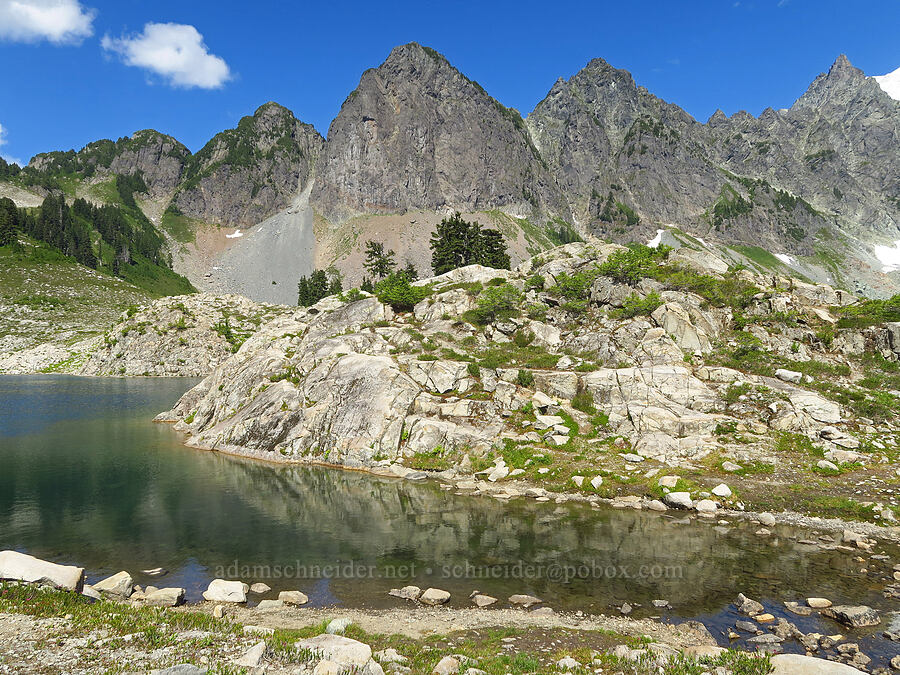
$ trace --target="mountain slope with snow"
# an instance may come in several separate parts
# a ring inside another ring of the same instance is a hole
[[[875,80],[886,93],[894,99],[900,101],[900,67],[890,73],[880,76],[873,76]]]

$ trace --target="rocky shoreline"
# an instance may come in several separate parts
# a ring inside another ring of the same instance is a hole
[[[822,532],[839,534],[841,541],[852,545],[843,548],[847,551],[871,549],[871,544],[878,540],[900,544],[900,526],[889,527],[872,523],[833,518],[823,518],[790,511],[774,512],[758,512],[726,508],[705,512],[694,505],[686,508],[677,504],[668,505],[662,501],[636,495],[608,498],[576,492],[551,492],[534,483],[513,480],[501,483],[478,479],[469,474],[459,474],[453,469],[442,471],[412,470],[404,465],[392,464],[385,466],[350,466],[332,463],[314,458],[298,458],[273,455],[268,452],[246,448],[228,446],[193,449],[247,459],[277,466],[315,466],[344,471],[352,471],[401,480],[438,482],[444,489],[457,489],[459,494],[491,497],[505,501],[520,498],[557,504],[570,502],[581,503],[597,508],[604,506],[648,511],[660,514],[683,515],[714,523],[721,518],[746,521],[768,528],[778,525],[784,525]],[[157,419],[161,423],[172,423],[164,419]],[[767,531],[760,536],[771,534]]]
[[[0,635],[17,638],[2,654],[0,673],[23,666],[68,672],[102,672],[106,658],[141,666],[131,672],[154,672],[183,675],[210,672],[298,673],[423,673],[481,675],[490,663],[471,642],[502,630],[501,654],[515,655],[525,644],[544,653],[543,668],[575,673],[587,667],[598,673],[701,673],[766,674],[890,672],[900,670],[900,659],[894,657],[877,668],[851,636],[805,633],[785,617],[774,617],[761,603],[738,594],[733,606],[741,617],[728,632],[726,643],[743,635],[755,653],[721,648],[703,624],[692,620],[676,626],[659,620],[556,612],[531,595],[512,595],[506,608],[494,609],[499,599],[472,593],[473,610],[443,607],[451,595],[439,589],[409,586],[389,591],[408,607],[381,611],[303,607],[309,600],[301,591],[281,591],[276,599],[264,599],[271,589],[261,582],[251,586],[235,580],[212,580],[201,604],[184,607],[184,589],[139,587],[125,570],[88,587],[81,568],[54,564],[9,550],[0,554],[0,617]],[[807,598],[803,603],[785,603],[788,612],[799,617],[822,614],[851,632],[883,623],[878,611],[865,606],[835,606],[826,598]],[[136,625],[151,619],[155,627],[121,635],[132,623],[114,618],[122,612]],[[785,642],[801,644],[807,655],[780,654]],[[528,659],[524,669],[511,672],[532,672],[543,665]],[[881,637],[888,641],[900,642],[900,635],[886,630]],[[155,568],[142,574],[162,579],[167,571]],[[404,645],[377,650],[366,642]],[[187,661],[167,668],[164,664],[189,654]],[[66,637],[46,641],[48,628]],[[183,649],[199,639],[203,649]],[[45,637],[38,645],[32,637],[37,632]],[[246,606],[250,596],[257,601],[253,608]],[[175,633],[170,639],[162,637],[168,629]]]

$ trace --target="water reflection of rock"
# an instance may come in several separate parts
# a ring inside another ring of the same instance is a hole
[[[160,565],[179,571],[191,557],[198,561],[184,575],[210,574],[237,561],[242,565],[309,565],[356,561],[368,565],[415,564],[414,582],[448,588],[460,600],[474,588],[496,595],[529,591],[559,606],[605,609],[608,603],[666,598],[683,614],[717,611],[739,591],[760,597],[791,598],[821,594],[838,600],[872,601],[851,577],[850,557],[841,553],[823,553],[781,537],[760,538],[746,528],[725,529],[699,523],[675,524],[673,519],[631,510],[592,510],[579,505],[540,504],[522,499],[505,504],[486,497],[465,497],[442,491],[436,484],[416,484],[351,472],[305,467],[278,467],[181,448],[170,429],[116,426],[115,451],[53,456],[40,447],[12,454],[10,471],[0,478],[0,541],[41,554],[72,559],[95,570],[141,569]],[[600,575],[563,584],[546,578],[446,579],[440,575],[444,565],[514,565],[519,562],[597,569]],[[380,603],[394,580],[334,579],[328,589],[346,603]],[[670,578],[622,578],[620,566],[635,575],[641,565],[678,569]],[[267,580],[272,587],[313,588],[314,581]],[[79,425],[69,425],[53,442],[66,443],[79,433]],[[69,476],[64,491],[58,486],[60,468]]]
[[[304,467],[281,469],[225,459],[233,469],[225,474],[247,505],[275,527],[263,552],[256,546],[250,562],[277,564],[344,561],[416,563],[416,579],[462,592],[477,588],[498,593],[528,590],[560,604],[608,603],[617,600],[646,601],[663,596],[684,611],[708,611],[730,600],[739,589],[762,596],[785,596],[817,592],[842,597],[852,590],[850,559],[845,554],[818,552],[784,538],[760,538],[745,529],[725,529],[699,523],[679,525],[657,515],[627,510],[591,510],[578,505],[555,506],[522,501],[505,504],[481,497],[461,497],[441,491],[437,486],[415,484],[354,473]],[[547,579],[442,579],[439,569],[446,565],[513,565],[520,562],[616,570],[616,575],[560,584]],[[622,566],[634,575],[642,565],[670,568],[670,578],[640,579],[619,577]],[[375,580],[354,584],[338,579],[334,588],[369,588],[367,595],[386,584]],[[430,566],[435,571],[430,577],[422,571]]]

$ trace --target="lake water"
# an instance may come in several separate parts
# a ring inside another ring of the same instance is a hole
[[[635,616],[660,614],[649,605],[654,598],[671,602],[671,618],[702,618],[715,632],[737,619],[728,606],[740,590],[806,630],[836,633],[838,625],[783,613],[782,601],[825,596],[839,603],[868,604],[887,612],[898,609],[883,598],[878,584],[861,576],[852,556],[799,543],[811,533],[778,527],[772,537],[755,536],[756,525],[736,523],[723,527],[669,515],[519,499],[504,503],[491,498],[456,495],[431,482],[420,484],[325,468],[270,465],[186,448],[171,427],[150,422],[155,414],[170,407],[194,381],[181,379],[102,379],[59,376],[4,376],[0,378],[0,549],[13,548],[47,559],[84,565],[91,581],[125,568],[141,583],[151,582],[139,570],[161,566],[171,573],[155,584],[184,586],[195,600],[216,575],[268,583],[274,589],[303,589],[314,604],[380,607],[402,604],[386,595],[387,589],[407,584],[442,587],[453,594],[451,605],[466,606],[472,589],[503,598],[513,593],[533,593],[555,608],[609,613],[625,601],[637,606]],[[863,637],[863,645],[879,653],[896,645]]]

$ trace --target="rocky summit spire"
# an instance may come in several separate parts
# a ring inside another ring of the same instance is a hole
[[[845,104],[857,94],[860,88],[865,88],[868,81],[864,73],[852,65],[846,55],[840,54],[827,73],[820,74],[812,83],[805,94],[798,99],[792,107],[793,110],[801,110],[805,108],[816,108],[826,104]]]
[[[378,68],[364,72],[355,91],[349,95],[329,129],[327,147],[319,164],[311,202],[333,223],[360,213],[400,213],[410,210],[451,208],[470,211],[505,208],[524,213],[538,208],[557,213],[563,209],[562,199],[529,136],[520,114],[491,98],[479,84],[464,76],[436,51],[413,42],[396,47]]]

